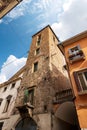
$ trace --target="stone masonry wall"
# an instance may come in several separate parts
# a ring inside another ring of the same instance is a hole
[[[32,37],[32,42],[29,54],[26,65],[26,70],[23,77],[18,94],[18,97],[16,101],[16,106],[23,105],[24,91],[24,90],[28,88],[29,89],[33,88],[34,90],[34,106],[33,115],[35,114],[39,114],[47,112],[52,112],[52,111],[53,103],[52,105],[53,98],[56,92],[64,89],[64,90],[70,87],[70,85],[67,78],[62,70],[63,63],[62,58],[63,60],[63,56],[62,54],[57,47],[56,42],[57,44],[58,42],[58,41],[55,36],[56,43],[55,43],[54,42],[52,38],[52,34],[53,36],[54,34],[51,29],[50,29],[48,25],[47,27]],[[40,33],[41,35],[41,41],[40,46],[37,46],[36,41],[37,43],[37,37]],[[33,72],[33,64],[36,62],[38,62],[38,70],[35,72]],[[40,54],[36,55],[35,54],[35,50],[38,48],[40,48]]]

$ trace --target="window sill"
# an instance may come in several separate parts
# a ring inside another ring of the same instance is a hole
[[[87,94],[87,90],[85,90],[81,92],[78,92],[78,95],[86,95]]]

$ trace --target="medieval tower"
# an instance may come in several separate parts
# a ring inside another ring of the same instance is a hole
[[[63,96],[64,100],[66,99],[66,92],[65,94],[64,91],[68,91],[71,92],[70,84],[69,83],[66,70],[64,68],[65,63],[63,55],[57,45],[59,41],[55,34],[49,25],[43,29],[32,36],[32,41],[28,57],[26,64],[26,68],[20,87],[18,91],[18,94],[15,107],[18,109],[21,116],[19,121],[25,120],[24,123],[25,126],[22,127],[25,127],[26,125],[26,130],[30,129],[28,130],[56,130],[56,120],[54,116],[54,110],[53,103],[55,102],[56,94],[60,92]],[[18,118],[15,127],[16,130],[20,130],[19,129],[21,122],[18,123]],[[59,103],[63,102],[62,98],[60,101],[58,100]],[[60,97],[62,96],[60,95],[59,95]],[[29,120],[29,124],[28,122]],[[28,123],[28,127],[27,125]]]

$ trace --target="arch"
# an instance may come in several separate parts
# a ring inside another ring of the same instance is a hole
[[[58,128],[61,130],[65,130],[63,129],[68,130],[80,130],[80,128],[77,115],[75,106],[73,102],[64,102],[64,104],[63,102],[57,110],[55,114],[56,118],[57,116],[58,122]]]
[[[22,118],[18,123],[15,128],[15,130],[36,130],[37,129],[37,125],[35,121],[30,117],[24,117],[26,118]]]

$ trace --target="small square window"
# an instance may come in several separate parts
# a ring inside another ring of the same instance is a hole
[[[79,45],[78,45],[74,47],[69,49],[69,59],[70,63],[72,63],[80,60],[85,59],[84,56],[84,54]]]
[[[35,73],[38,69],[38,62],[34,63],[34,71]]]
[[[35,52],[35,53],[37,56],[40,52],[40,48],[37,48]]]
[[[69,49],[69,55],[77,54],[79,50],[81,50],[79,45],[74,47]]]
[[[7,88],[6,86],[3,91],[4,93],[7,89]]]
[[[11,89],[15,87],[15,83],[13,83],[11,87]]]

